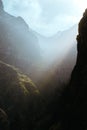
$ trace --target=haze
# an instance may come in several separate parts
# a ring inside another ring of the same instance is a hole
[[[58,32],[58,31],[62,31],[67,29],[74,25],[74,24],[78,23],[79,20],[82,16],[82,14],[87,6],[87,1],[85,0],[54,0],[56,1],[52,0],[3,0],[5,10],[11,14],[17,16],[22,16],[30,27],[31,28],[37,32],[43,35],[47,36],[51,36]]]
[[[12,15],[17,16],[21,16],[25,21],[28,24],[30,32],[29,34],[25,33],[24,33],[23,29],[22,32],[23,32],[25,37],[28,35],[30,39],[32,39],[34,41],[35,45],[29,44],[25,45],[19,49],[19,52],[22,52],[22,49],[25,55],[26,53],[28,58],[29,52],[35,52],[33,48],[33,47],[37,46],[36,54],[38,51],[39,53],[41,58],[38,58],[38,55],[36,59],[39,59],[38,63],[39,63],[38,69],[36,70],[39,70],[38,74],[38,76],[40,72],[40,77],[39,75],[38,77],[36,72],[36,78],[34,73],[34,76],[37,81],[41,76],[42,75],[43,76],[45,72],[49,70],[49,74],[50,73],[52,69],[52,73],[55,73],[59,68],[60,73],[59,75],[63,77],[64,73],[71,73],[72,69],[75,64],[76,58],[76,43],[77,27],[78,23],[82,16],[87,4],[86,0],[60,0],[55,0],[55,2],[52,0],[8,0],[3,0],[4,6],[5,11]],[[31,36],[32,32],[37,38],[37,41],[32,38]],[[23,39],[28,43],[29,41],[27,39]],[[21,37],[21,33],[19,29],[19,34]],[[61,71],[63,71],[63,74],[61,74]],[[31,48],[30,46],[32,46],[32,50]],[[34,61],[33,59],[33,63],[34,65]],[[28,61],[29,59],[25,60]],[[25,52],[24,50],[25,47]]]

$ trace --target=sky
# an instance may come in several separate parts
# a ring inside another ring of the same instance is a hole
[[[26,22],[29,26],[30,28],[41,34],[45,36],[51,36],[55,34],[59,31],[67,30],[69,28],[78,23],[81,18],[83,13],[87,6],[87,0],[2,0],[3,2],[5,11],[6,11],[11,14],[15,16],[19,16],[23,17]]]

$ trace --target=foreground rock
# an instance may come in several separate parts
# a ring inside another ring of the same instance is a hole
[[[6,115],[5,111],[3,111],[0,107],[0,130],[9,130],[10,126],[9,128],[9,123],[7,113]]]
[[[17,129],[16,130],[22,129],[21,130],[33,129],[34,125],[35,125],[35,121],[40,115],[42,111],[42,106],[41,108],[42,102],[42,100],[39,91],[35,85],[27,76],[22,74],[19,70],[12,66],[1,61],[0,62],[0,107],[7,113],[8,117],[8,121],[10,124],[11,129],[13,130]],[[1,124],[1,119],[0,122]]]

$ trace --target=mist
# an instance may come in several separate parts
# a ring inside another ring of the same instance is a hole
[[[86,25],[84,20],[79,21],[86,6],[86,0],[84,0],[84,4],[81,0],[66,0],[68,1],[60,0],[55,0],[55,2],[52,0],[27,0],[23,1],[19,0],[0,0],[0,130],[30,130],[57,130],[72,129],[85,128],[85,114],[87,109],[83,112],[86,107],[87,101],[85,100],[87,96],[86,87],[87,89],[86,76],[87,66],[86,55],[87,57],[86,44],[87,37],[86,35],[87,31],[85,29]],[[87,17],[87,9],[82,17],[86,19],[85,14]],[[81,30],[78,28],[81,24]],[[82,118],[82,114],[84,113],[84,118]],[[82,124],[84,127],[81,127]]]
[[[48,13],[46,16],[46,12],[43,12],[43,8],[46,8],[46,0],[45,2],[37,0],[34,4],[34,1],[29,1],[21,2],[23,3],[19,5],[20,1],[11,1],[9,0],[9,2],[3,0],[4,8],[1,14],[1,24],[2,32],[6,38],[2,38],[3,36],[2,34],[1,39],[2,43],[7,44],[1,47],[4,52],[2,55],[1,60],[18,68],[24,73],[28,75],[39,87],[45,86],[43,82],[47,83],[49,78],[49,83],[54,77],[58,83],[61,79],[62,81],[60,82],[64,83],[68,82],[70,78],[70,75],[76,62],[77,48],[77,43],[76,39],[78,32],[78,27],[77,22],[79,19],[82,13],[78,14],[77,21],[75,18],[75,14],[71,9],[69,13],[66,9],[61,11],[58,5],[59,10],[56,7],[57,14],[54,10],[51,18],[50,14],[48,19]],[[61,20],[57,21],[54,21],[57,23],[51,23],[51,26],[48,26],[52,20],[52,16],[55,20],[56,14],[59,19]],[[50,11],[55,5],[55,3],[52,7],[53,2],[53,0],[51,4],[48,0],[47,4],[50,6],[49,14],[51,13]],[[43,23],[49,28],[42,29],[43,25]],[[74,1],[71,7],[75,9],[75,1]],[[66,21],[68,16],[71,19],[68,19],[70,23],[67,23]],[[64,12],[64,10],[67,16],[63,17]],[[71,22],[72,16],[73,18],[73,22]],[[59,22],[61,22],[62,27],[61,27]],[[35,17],[34,14],[35,10],[36,12]],[[38,31],[40,27],[41,31]],[[58,4],[58,1],[55,2]],[[61,6],[62,9],[64,7],[62,6]],[[63,1],[62,0],[63,5],[64,5]],[[63,21],[66,23],[62,23]],[[36,21],[39,20],[40,22]],[[61,13],[61,18],[60,16]],[[37,27],[38,24],[38,29]]]
[[[60,1],[56,0],[55,3],[53,0],[49,1],[37,0],[27,0],[20,2],[20,0],[16,0],[10,1],[12,0],[6,1],[8,0],[3,0],[4,8],[4,10],[13,16],[18,17],[20,16],[22,19],[23,20],[21,24],[20,31],[18,29],[18,35],[20,38],[20,40],[22,36],[22,42],[25,41],[26,45],[24,44],[20,49],[20,45],[19,44],[19,48],[17,44],[16,48],[19,53],[20,51],[20,55],[23,54],[25,58],[24,59],[24,63],[28,62],[32,64],[31,66],[38,66],[36,70],[35,68],[34,71],[38,71],[36,75],[36,80],[38,76],[38,80],[44,72],[45,74],[46,72],[46,71],[54,67],[55,68],[61,64],[66,59],[67,55],[73,46],[74,46],[75,50],[75,56],[76,54],[76,36],[78,32],[77,28],[77,24],[80,19],[82,15],[82,13],[86,6],[86,1],[84,0],[85,5],[83,2],[75,1],[71,1],[67,0],[66,3],[64,0]],[[22,25],[24,20],[25,23],[26,21],[26,27],[30,32],[31,33],[26,33],[29,31],[25,31],[25,26],[24,29]],[[38,56],[34,58],[34,61],[33,58],[27,59],[29,58],[29,54],[34,56],[33,52],[34,53]],[[27,44],[29,39],[31,44],[32,40],[35,44],[32,43],[31,45]],[[68,5],[67,9],[63,7],[67,6]],[[33,51],[33,46],[34,46],[35,49]],[[8,27],[10,24],[11,23],[8,23]],[[75,65],[75,59],[73,62],[74,62]],[[17,26],[20,26],[18,25],[14,24]],[[21,58],[23,57],[21,56],[20,56]],[[34,77],[32,76],[31,76],[32,78]],[[35,78],[35,73],[34,76]],[[36,59],[36,63],[35,61]]]
[[[59,31],[63,31],[68,29],[72,27],[74,25],[78,23],[82,16],[82,12],[84,12],[84,11],[87,6],[87,1],[85,0],[84,1],[84,3],[82,0],[78,1],[80,0],[66,0],[68,1],[60,0],[55,0],[55,2],[52,0],[27,0],[23,1],[17,0],[3,0],[4,7],[5,11],[12,15],[16,16],[20,16],[25,20],[29,27],[33,29],[35,31],[41,34],[41,35],[48,36],[46,37],[51,36],[55,34]],[[66,6],[67,8],[65,8]],[[68,7],[67,6],[68,4]]]
[[[4,7],[6,11],[6,7],[7,9],[8,12],[10,11],[11,15],[6,13],[4,14],[3,12],[2,16],[5,16],[2,18],[2,22],[5,27],[5,30],[2,29],[6,38],[1,40],[4,44],[4,42],[6,43],[7,41],[7,49],[5,50],[6,54],[4,54],[9,56],[7,57],[11,57],[9,62],[8,58],[4,58],[4,61],[13,65],[14,65],[26,74],[30,76],[34,81],[35,83],[40,84],[37,82],[40,82],[47,79],[48,77],[52,77],[49,75],[55,75],[55,73],[57,70],[60,76],[58,79],[60,78],[65,81],[67,79],[62,77],[68,72],[69,73],[68,76],[69,77],[72,70],[75,64],[76,56],[76,36],[78,32],[77,28],[78,28],[77,24],[71,27],[67,26],[68,29],[66,29],[63,31],[58,31],[55,35],[55,30],[53,35],[48,37],[48,34],[47,36],[41,35],[44,33],[39,33],[38,30],[36,31],[31,28],[31,24],[27,23],[26,19],[22,18],[23,17],[18,16],[17,11],[13,10],[12,12],[13,6],[13,2],[8,1],[10,2],[9,8],[4,3],[5,7]],[[14,16],[12,15],[13,11],[16,12],[16,15]],[[16,6],[19,3],[15,2]],[[72,53],[71,49],[72,51],[74,47],[74,51]],[[46,76],[47,72],[49,74]],[[11,7],[11,10],[8,10],[8,9],[10,9]],[[64,71],[62,74],[62,70]],[[68,56],[69,54],[70,56],[70,57]],[[8,32],[7,34],[5,33]],[[69,65],[70,63],[70,67]]]

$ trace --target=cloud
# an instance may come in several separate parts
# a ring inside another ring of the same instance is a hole
[[[81,17],[83,12],[87,5],[87,1],[85,0],[54,0],[56,1],[52,0],[3,0],[5,8],[6,11],[13,15],[18,16],[18,15],[22,16],[29,25],[31,28],[40,33],[46,35],[51,35],[55,33],[59,30],[64,30],[68,28],[74,24],[78,22]]]
[[[39,2],[41,6],[42,10],[42,15],[41,13],[42,19],[45,21],[43,22],[50,23],[53,18],[54,20],[56,16],[60,16],[61,14],[61,18],[60,18],[61,20],[63,16],[66,15],[75,17],[76,16],[80,16],[82,12],[83,7],[84,9],[85,4],[83,4],[84,2],[81,0],[54,0],[56,1],[52,0],[39,0]],[[85,2],[86,4],[87,3],[86,0]]]

